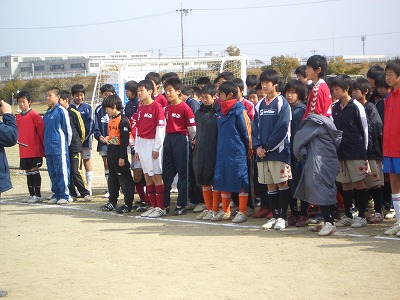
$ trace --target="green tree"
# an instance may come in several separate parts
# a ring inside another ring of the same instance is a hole
[[[240,54],[240,50],[237,46],[231,45],[232,46],[228,46],[225,51],[228,55],[229,56],[239,56]]]
[[[288,82],[290,77],[292,76],[295,70],[300,64],[299,60],[296,58],[280,55],[282,56],[273,56],[271,59],[271,64],[272,68],[278,72],[282,78],[284,78],[285,82]]]
[[[16,97],[17,91],[21,91],[23,87],[24,83],[24,81],[18,79],[14,79],[6,82],[0,91],[0,99],[3,99],[10,103],[13,98],[15,101]]]
[[[329,60],[328,65],[328,70],[327,74],[330,75],[346,74],[347,72],[347,68],[348,68],[347,64],[343,58],[341,57],[337,57],[334,59]]]

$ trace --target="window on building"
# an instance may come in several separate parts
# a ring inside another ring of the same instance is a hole
[[[73,69],[85,69],[85,63],[74,63],[70,65],[70,68]]]
[[[99,63],[90,63],[90,67],[95,68],[95,67],[99,67]]]
[[[34,66],[35,73],[37,71],[44,71],[45,69],[45,67],[43,66]]]
[[[62,70],[64,69],[64,65],[62,64],[58,64],[56,65],[50,65],[50,70]]]

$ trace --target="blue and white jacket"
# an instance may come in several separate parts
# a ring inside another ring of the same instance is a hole
[[[266,103],[266,98],[262,99],[254,118],[252,130],[252,143],[254,151],[260,146],[269,153],[261,160],[257,155],[257,161],[280,161],[289,164],[290,162],[290,134],[291,108],[287,101],[280,93],[268,106]]]
[[[80,112],[81,114],[82,119],[84,123],[85,129],[85,139],[82,145],[82,147],[87,148],[92,148],[93,133],[94,122],[92,113],[92,109],[91,105],[87,104],[86,102],[82,102],[78,107],[75,103],[71,103],[71,106]]]
[[[71,143],[72,135],[72,130],[68,113],[69,112],[60,105],[61,104],[57,104],[53,109],[49,108],[46,112],[43,118],[44,124],[44,149],[46,155],[56,155],[60,154],[64,155],[68,155],[68,148]]]
[[[107,151],[107,145],[100,142],[99,140],[100,136],[104,137],[108,136],[108,130],[109,116],[104,109],[101,104],[95,108],[94,137],[98,142],[97,149],[98,152],[103,151]]]

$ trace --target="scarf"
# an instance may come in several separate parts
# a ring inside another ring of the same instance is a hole
[[[221,111],[224,116],[226,116],[233,106],[237,103],[237,99],[233,99],[229,100],[221,101]]]

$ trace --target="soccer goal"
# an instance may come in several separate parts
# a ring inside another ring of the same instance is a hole
[[[144,79],[145,75],[150,72],[157,72],[162,75],[169,72],[173,72],[177,73],[185,85],[195,85],[196,81],[199,77],[206,76],[213,80],[219,73],[227,71],[233,72],[234,76],[245,80],[246,76],[246,67],[248,60],[248,56],[230,56],[226,57],[215,57],[193,58],[178,59],[162,58],[151,58],[140,60],[135,60],[120,63],[103,61],[100,65],[97,75],[92,100],[92,107],[94,108],[101,103],[100,87],[107,83],[114,86],[120,98],[126,100],[124,86],[127,81],[134,80],[138,82]]]

